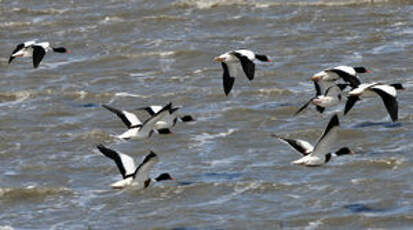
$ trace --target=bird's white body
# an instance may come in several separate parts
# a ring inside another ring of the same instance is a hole
[[[175,125],[178,118],[176,113],[174,112],[172,113],[170,113],[164,116],[160,121],[156,122],[155,127],[155,129],[159,130],[163,129],[167,129],[171,128]],[[150,107],[154,113],[155,113],[159,112],[162,108],[162,106],[154,105],[152,106],[150,106]]]
[[[337,67],[326,69],[313,75],[313,79],[314,77],[318,78],[317,77],[322,81],[329,82],[334,81],[332,82],[339,80],[340,78],[340,77],[336,72],[330,71],[333,69],[340,70],[348,74],[353,76],[357,76],[357,74],[353,67],[347,66],[337,66]]]
[[[254,61],[255,59],[255,53],[249,50],[241,49],[242,50],[229,51],[217,57],[220,58],[222,62],[224,62],[228,64],[240,63],[240,60],[234,54],[234,52],[241,54],[243,56],[247,57],[250,61]]]
[[[330,107],[338,104],[341,100],[341,91],[339,87],[335,85],[334,85],[332,86],[331,86],[326,90],[324,95],[320,95],[313,99],[312,102],[315,106],[316,105],[326,108],[326,107]]]
[[[334,115],[330,120],[326,128],[322,134],[319,138],[311,153],[306,155],[299,159],[291,162],[292,164],[309,166],[319,166],[324,164],[330,159],[331,155],[331,144],[335,142],[337,135],[337,130],[339,126],[338,116]]]
[[[163,119],[166,116],[170,114],[171,103],[162,108],[147,120],[143,124],[136,115],[123,109],[122,111],[104,104],[103,107],[116,114],[125,124],[129,128],[125,132],[117,136],[118,138],[123,139],[145,139],[151,136],[156,125],[156,123]]]
[[[397,95],[397,90],[393,87],[388,85],[377,83],[379,82],[375,82],[373,83],[366,83],[362,84],[358,87],[354,89],[349,92],[349,95],[366,97],[370,97],[377,96],[377,94],[371,89],[379,89],[394,97],[398,96]]]
[[[115,162],[123,178],[123,179],[111,184],[112,188],[120,189],[129,186],[135,186],[140,189],[147,188],[155,182],[161,180],[172,179],[169,174],[163,174],[157,178],[153,179],[149,177],[149,172],[154,165],[159,161],[158,157],[155,153],[151,152],[143,158],[142,162],[137,166],[136,165],[134,159],[128,155],[115,151],[104,146],[100,144],[97,147],[103,155],[111,159]],[[163,178],[160,177],[163,175]]]

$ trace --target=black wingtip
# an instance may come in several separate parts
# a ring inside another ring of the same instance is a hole
[[[98,144],[96,147],[97,148],[103,153],[104,153],[108,150],[110,150],[102,144]]]
[[[351,109],[358,100],[359,100],[361,99],[357,96],[349,96],[347,101],[345,105],[344,113],[342,114],[346,115]]]
[[[338,126],[340,125],[338,115],[336,114],[334,114],[330,121],[328,126],[329,126],[333,127]]]
[[[224,92],[226,96],[228,96],[234,84],[235,78],[231,77],[228,77],[230,78],[224,80]]]
[[[158,156],[156,155],[158,154],[154,153],[151,149],[150,152],[147,156],[148,159],[153,158]]]
[[[171,111],[172,107],[172,102],[169,102],[168,104],[164,106],[162,110],[159,112],[166,110]]]
[[[176,107],[172,108],[168,111],[170,111],[170,114],[172,114],[180,109],[182,107]]]
[[[15,57],[10,56],[9,61],[8,59],[8,64],[10,64],[14,58]]]

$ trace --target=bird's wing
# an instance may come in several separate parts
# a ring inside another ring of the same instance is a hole
[[[125,154],[118,152],[115,151],[111,149],[107,148],[101,144],[96,147],[101,151],[99,152],[103,153],[106,157],[110,158],[115,161],[116,164],[121,174],[124,179],[128,177],[133,175],[137,169],[134,161],[133,158]]]
[[[303,155],[307,155],[311,152],[313,151],[313,146],[308,142],[303,140],[297,139],[290,139],[281,137],[277,135],[273,134],[272,136],[288,144],[295,150],[299,152]]]
[[[250,81],[254,79],[255,70],[255,66],[254,62],[250,60],[247,56],[245,56],[238,52],[235,51],[231,53],[240,60],[241,64],[241,65],[246,76]]]
[[[345,105],[344,114],[345,116],[348,113],[358,100],[360,100],[359,96],[353,95],[354,96],[349,96]]]
[[[326,70],[325,71],[333,72],[337,74],[339,76],[345,81],[350,83],[351,87],[356,88],[354,87],[358,87],[361,83],[358,77],[356,76],[351,75],[348,73],[339,69],[333,69],[335,68]]]
[[[315,97],[312,98],[308,101],[301,107],[295,112],[294,116],[298,115],[298,114],[308,107],[308,106],[312,101],[314,98]]]
[[[141,163],[136,169],[135,174],[135,178],[137,182],[141,185],[148,179],[149,179],[149,174],[151,169],[159,160],[157,156],[154,152],[151,151],[150,154],[146,155]]]
[[[13,57],[13,54],[17,53],[19,50],[24,49],[25,45],[24,47],[24,43],[21,43],[17,45],[13,51],[9,58],[8,64],[10,64],[15,57]]]
[[[328,153],[330,151],[330,147],[332,143],[334,143],[337,137],[337,132],[339,125],[339,121],[338,116],[336,113],[330,120],[326,128],[318,140],[311,155],[321,157]]]
[[[127,127],[128,128],[136,127],[137,126],[142,124],[142,123],[135,114],[131,113],[127,111],[122,111],[108,105],[103,104],[102,107],[103,107],[116,114],[123,122]]]
[[[316,92],[316,94],[315,96],[323,95],[322,94],[321,88],[318,82],[317,81],[313,81]]]
[[[152,129],[153,130],[156,123],[161,120],[166,116],[169,115],[171,109],[172,103],[170,103],[165,106],[159,111],[152,116],[144,122],[143,122],[142,126],[141,131],[145,133],[146,132],[150,133]]]
[[[229,68],[228,67],[226,63],[222,62],[221,64],[223,69],[223,86],[225,95],[228,95],[230,92],[233,86],[235,79],[235,78],[230,76]]]
[[[34,45],[32,46],[33,52],[33,64],[34,68],[37,68],[39,65],[44,56],[45,56],[46,52],[44,48],[40,46]]]
[[[378,94],[381,97],[384,104],[393,122],[397,121],[398,119],[398,110],[397,93],[395,88],[391,86],[387,85],[378,85],[371,87],[371,90]]]

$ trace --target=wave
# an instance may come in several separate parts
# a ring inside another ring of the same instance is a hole
[[[0,226],[0,230],[14,230],[14,228],[10,226],[6,225],[7,226]]]
[[[333,0],[317,1],[287,1],[283,2],[263,1],[235,0],[228,0],[224,1],[218,0],[182,0],[175,3],[174,2],[174,6],[180,8],[188,8],[209,9],[218,7],[233,6],[246,6],[258,8],[278,7],[283,6],[302,6],[323,7],[346,6],[370,5],[373,4],[392,4],[397,3],[401,4],[406,3],[407,5],[410,1],[406,0],[393,1],[389,0],[359,0],[337,1]]]
[[[5,106],[9,106],[21,103],[22,102],[31,97],[34,94],[30,91],[18,91],[16,92],[10,92],[0,93],[0,107]]]
[[[9,10],[8,11],[16,13],[27,14],[46,15],[54,15],[52,14],[58,15],[63,14],[69,10],[70,9],[58,9],[52,8],[42,9],[24,8],[13,8]]]
[[[0,188],[0,198],[15,199],[39,198],[45,197],[53,195],[64,194],[68,194],[72,193],[70,189],[62,187],[51,188],[49,187],[42,187],[28,186],[24,188]]]

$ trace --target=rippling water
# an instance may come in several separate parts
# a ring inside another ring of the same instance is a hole
[[[202,229],[410,229],[413,225],[412,160],[413,118],[412,89],[399,93],[399,122],[393,126],[379,98],[371,98],[359,103],[341,122],[339,146],[347,145],[356,151],[357,155],[335,159],[324,167],[312,168],[294,166],[289,163],[299,157],[287,146],[270,137],[271,132],[314,142],[333,113],[342,111],[343,105],[330,109],[323,116],[311,109],[296,117],[291,116],[314,92],[310,77],[322,69],[338,65],[364,65],[373,71],[361,77],[364,81],[400,82],[409,89],[413,84],[413,4],[409,1],[371,0],[247,1],[243,0],[103,1],[14,1],[0,0],[0,47],[2,51],[0,64],[0,229],[173,229],[197,230]],[[150,140],[125,142],[112,138],[124,130],[123,124],[114,115],[99,106],[104,102],[120,108],[130,109],[149,104],[165,104],[169,101],[185,107],[180,113],[193,115],[198,120],[193,124],[179,124],[170,136],[153,136]],[[120,178],[114,164],[96,151],[95,146],[100,142],[140,159],[151,149],[161,156],[152,173],[170,172],[178,181],[170,183],[162,183],[144,191],[129,189],[118,191],[111,190],[108,185]],[[243,76],[237,80],[230,96],[224,97],[221,66],[211,61],[213,57],[227,50],[245,47],[270,55],[274,63],[257,65],[256,78],[251,84]],[[7,65],[8,56],[17,43],[35,38],[71,49],[71,55],[48,53],[38,69],[32,69],[31,59],[16,59],[11,65]]]

